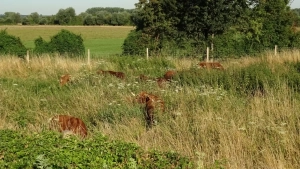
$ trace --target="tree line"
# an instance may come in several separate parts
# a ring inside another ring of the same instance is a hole
[[[0,18],[0,23],[9,23],[14,24],[18,23],[27,24],[47,24],[70,25],[131,25],[135,26],[135,30],[131,31],[125,40],[122,47],[124,55],[144,55],[146,48],[150,49],[150,55],[157,56],[169,55],[176,56],[205,56],[206,48],[209,47],[214,58],[239,57],[246,55],[255,55],[267,50],[274,49],[275,44],[280,50],[289,49],[300,48],[300,42],[299,19],[300,9],[290,9],[290,0],[210,0],[187,1],[183,0],[140,0],[135,5],[135,9],[127,10],[120,8],[106,8],[98,7],[87,9],[86,12],[76,15],[75,10],[71,7],[64,9],[60,9],[56,15],[48,16],[42,16],[35,12],[28,16],[22,17],[19,13],[7,12]]]
[[[87,9],[86,11],[76,15],[75,9],[71,7],[65,9],[61,9],[54,15],[47,16],[34,12],[29,15],[22,15],[17,12],[6,12],[0,16],[0,25],[14,25],[18,24],[27,25],[114,25],[119,26],[128,25],[132,25],[131,18],[130,20],[133,9],[127,9],[115,7],[111,8],[112,7],[96,7]]]
[[[145,54],[145,48],[149,48],[153,56],[161,55],[186,56],[201,56],[205,55],[207,46],[213,49],[212,53],[216,58],[233,57],[237,57],[247,55],[254,55],[263,51],[273,49],[276,44],[280,49],[300,48],[300,33],[297,29],[297,21],[299,21],[299,9],[293,10],[289,7],[290,0],[266,0],[262,1],[256,0],[199,0],[195,1],[175,0],[139,0],[132,14],[132,20],[136,29],[130,33],[123,43],[123,54],[132,55]]]

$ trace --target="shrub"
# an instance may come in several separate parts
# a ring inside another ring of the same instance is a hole
[[[10,35],[5,31],[7,30],[1,30],[0,35],[0,54],[5,54],[16,55],[20,57],[24,57],[26,54],[27,49],[26,48],[22,43],[20,39],[20,38]]]
[[[50,43],[48,43],[45,41],[40,37],[38,38],[34,41],[36,48],[35,46],[34,52],[38,54],[47,53],[51,53],[55,52],[53,50],[53,48],[51,48]]]
[[[145,54],[145,49],[147,48],[145,44],[148,44],[147,41],[143,35],[142,31],[136,31],[134,30],[129,33],[122,46],[123,51],[123,55],[141,55]]]
[[[67,55],[73,57],[79,56],[83,56],[85,52],[85,49],[81,35],[77,35],[67,30],[62,29],[58,34],[52,37],[51,36],[51,41],[48,43],[46,42],[40,37],[35,40],[35,44],[36,46],[34,50],[37,54],[50,53],[58,53],[61,55]]]

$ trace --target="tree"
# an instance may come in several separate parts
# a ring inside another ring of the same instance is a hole
[[[76,15],[75,13],[75,9],[71,7],[64,9],[60,9],[56,15],[57,20],[58,20],[60,25],[69,25],[73,22],[71,21],[74,21]]]
[[[30,21],[29,21],[28,17],[24,17],[22,20],[22,25],[30,25]]]
[[[118,13],[113,13],[112,15],[110,24],[116,26],[114,25],[118,25]]]
[[[12,24],[21,23],[21,18],[20,13],[10,12],[5,12],[4,14],[5,22],[9,24]]]
[[[105,16],[106,16],[108,12],[106,11],[98,11],[96,14],[96,24],[99,25],[104,25],[106,23]]]
[[[179,23],[176,25],[179,31],[185,31],[189,37],[193,37],[197,40],[201,39],[203,35],[206,42],[212,34],[216,35],[222,34],[232,26],[238,19],[242,14],[247,6],[246,2],[243,0],[204,0],[192,1],[178,0],[177,3],[178,8],[178,12],[177,17],[181,18]]]
[[[259,29],[260,32],[258,37],[258,41],[263,48],[273,48],[276,44],[280,47],[289,47],[294,46],[291,41],[296,35],[292,28],[293,28],[295,22],[296,22],[297,18],[296,13],[292,12],[289,6],[289,0],[272,0],[258,1],[252,0],[252,9],[251,20],[260,20],[261,26]]]
[[[96,24],[95,19],[95,17],[90,14],[89,14],[85,17],[84,21],[84,25],[95,25]]]
[[[39,24],[40,18],[39,14],[36,12],[34,12],[29,15],[29,20],[31,24]]]

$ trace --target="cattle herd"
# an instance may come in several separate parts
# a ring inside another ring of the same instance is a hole
[[[134,98],[134,102],[136,102],[143,105],[143,111],[148,130],[158,123],[157,122],[160,113],[165,112],[165,106],[164,102],[160,97],[148,92],[142,91]],[[57,115],[49,119],[48,123],[51,130],[55,130],[61,132],[64,138],[70,135],[76,135],[82,138],[86,137],[88,132],[87,128],[84,122],[79,118],[67,115]],[[161,89],[166,82],[171,82],[172,78],[176,75],[177,71],[169,70],[161,77],[154,78],[146,76],[142,74],[138,77],[142,81],[152,80],[156,82]],[[198,64],[200,68],[211,69],[215,69],[224,70],[223,66],[218,62],[201,62]],[[103,75],[111,75],[123,80],[125,79],[125,73],[121,72],[98,70],[96,74]],[[62,87],[70,82],[71,82],[71,75],[65,74],[60,77],[59,81],[59,85]]]

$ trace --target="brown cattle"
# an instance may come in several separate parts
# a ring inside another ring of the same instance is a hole
[[[164,76],[165,80],[170,81],[176,73],[175,71],[170,70],[168,71],[164,74]]]
[[[84,138],[87,136],[87,129],[85,123],[80,119],[72,116],[66,115],[57,115],[49,119],[49,128],[53,130],[56,130],[62,133],[63,135],[63,137],[70,134],[74,135],[78,135]]]
[[[67,74],[61,76],[59,81],[60,85],[60,86],[64,86],[65,85],[69,82],[71,81],[71,75]]]
[[[147,97],[151,98],[156,105],[159,104],[159,110],[164,112],[165,110],[165,105],[163,100],[159,97],[153,94],[145,92],[146,91],[143,91],[141,92],[137,95],[136,100],[139,104],[144,104],[146,103],[146,99]]]
[[[98,69],[97,74],[109,74],[116,77],[121,79],[125,79],[125,74],[122,72],[120,72],[110,71],[99,70]]]
[[[149,97],[155,100],[160,101],[162,101],[160,100],[162,99],[157,96],[153,94],[145,92],[146,91],[143,91],[139,93],[136,97],[137,102],[141,104],[147,103],[146,102],[146,97]]]
[[[200,62],[199,65],[200,67],[209,69],[213,68],[211,69],[217,69],[224,70],[224,67],[218,62]]]
[[[146,100],[145,109],[145,118],[147,123],[147,127],[151,127],[155,124],[154,117],[154,111],[155,109],[154,100],[152,99],[148,96],[146,96],[145,102]]]

